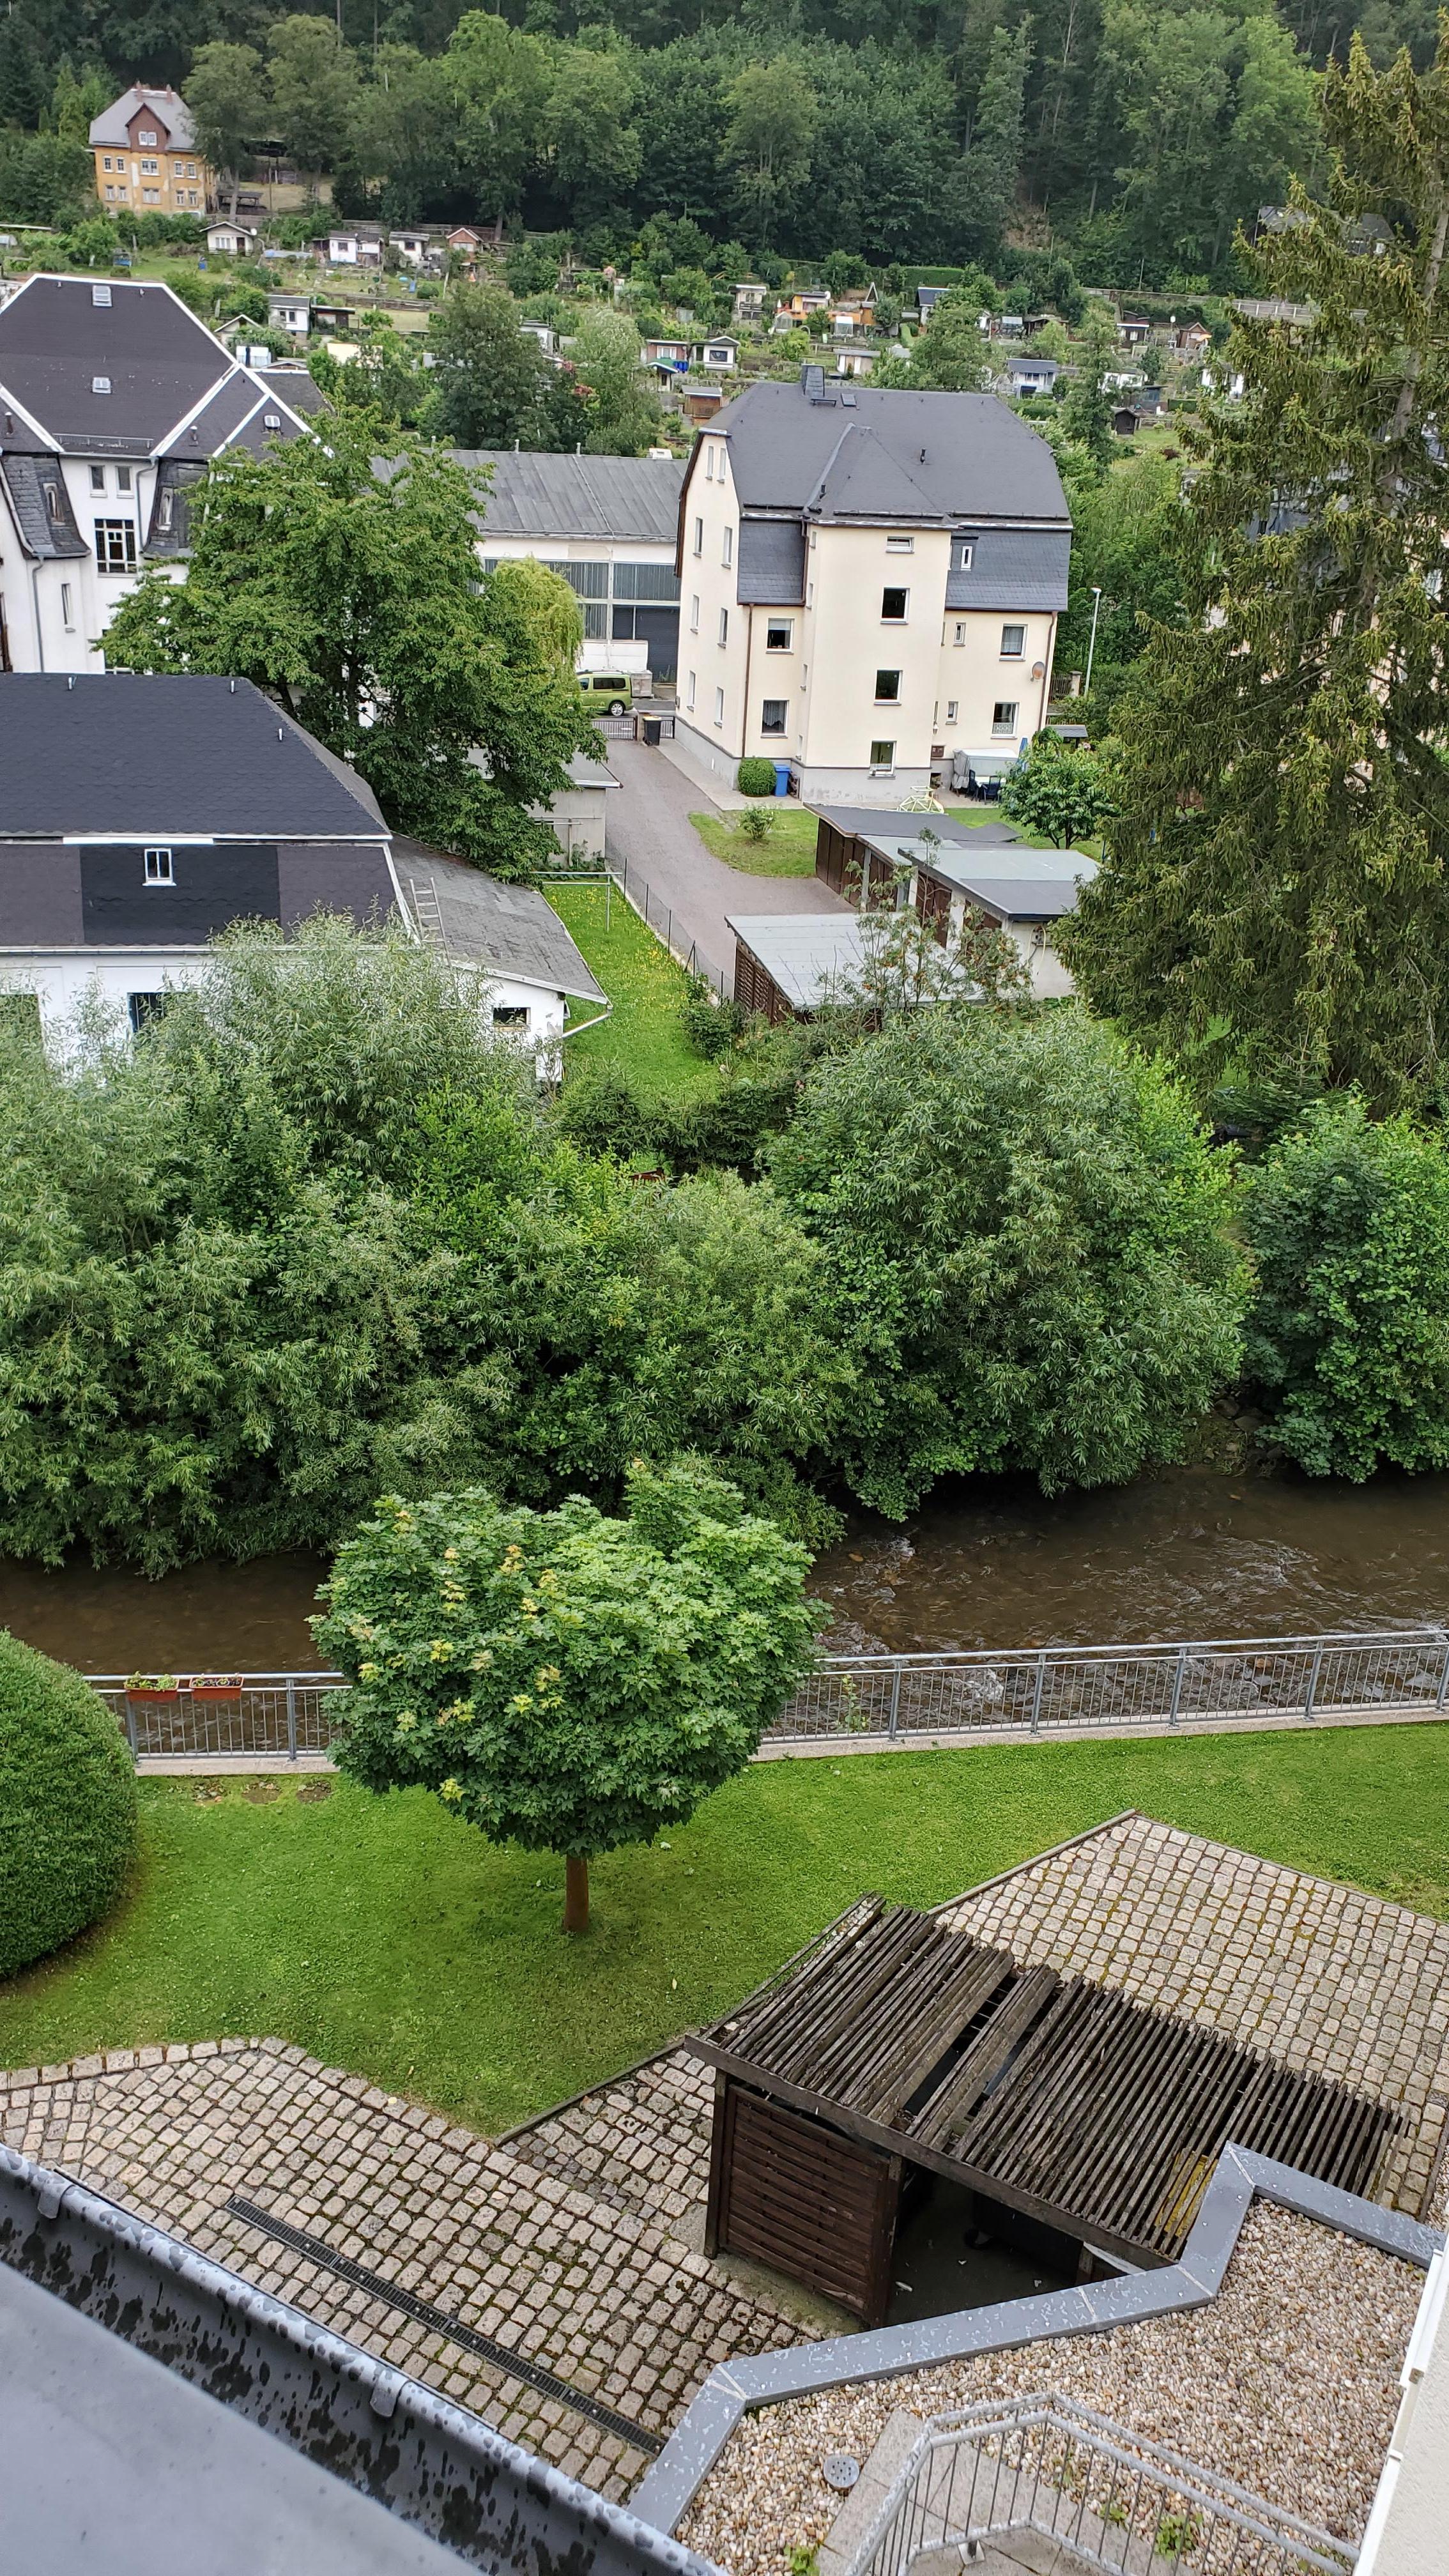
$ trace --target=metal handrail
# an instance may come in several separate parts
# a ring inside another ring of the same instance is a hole
[[[821,1740],[1014,1739],[1081,1734],[1171,1733],[1196,1725],[1320,1724],[1336,1717],[1443,1716],[1449,1706],[1449,1628],[1427,1627],[1284,1637],[821,1656],[766,1735],[770,1745]],[[164,1710],[136,1699],[122,1674],[89,1675],[93,1686],[112,1701],[136,1752],[325,1751],[331,1733],[322,1703],[347,1677],[331,1669],[232,1675],[241,1703],[226,1715],[196,1699],[183,1675]]]
[[[1222,2475],[1051,2391],[1007,2400],[990,2400],[934,2419],[926,2426],[849,2563],[847,2576],[907,2576],[917,2557],[1026,2529],[1067,2544],[1079,2559],[1121,2576],[1173,2576],[1187,2564],[1195,2576],[1302,2576],[1351,2576],[1356,2549]]]

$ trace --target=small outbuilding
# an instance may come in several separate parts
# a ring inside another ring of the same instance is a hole
[[[726,917],[736,940],[734,999],[745,1012],[763,1014],[772,1024],[809,1015],[829,1000],[842,981],[857,976],[866,955],[856,915],[811,913],[807,914]]]
[[[1352,2193],[1367,2194],[1401,2120],[1386,2104],[1079,1976],[1019,1963],[1009,1951],[951,1930],[933,1916],[866,1896],[735,2011],[687,2044],[716,2070],[705,2252],[729,2252],[787,2274],[877,2327],[891,2307],[896,2229],[906,2194],[948,2186],[972,2194],[978,2233],[1032,2249],[1056,2275],[1086,2279],[1178,2260],[1220,2153],[1233,2142]]]

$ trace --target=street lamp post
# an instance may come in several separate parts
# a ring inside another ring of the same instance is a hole
[[[1094,605],[1089,642],[1089,650],[1083,694],[1089,697],[1101,594],[1101,587],[1094,587],[1092,593]]]

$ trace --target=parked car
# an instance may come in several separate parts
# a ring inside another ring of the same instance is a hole
[[[616,716],[628,713],[632,708],[632,681],[629,675],[586,672],[578,675],[580,689],[597,711]]]

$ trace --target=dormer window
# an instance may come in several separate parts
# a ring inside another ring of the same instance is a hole
[[[158,495],[157,506],[157,532],[170,532],[173,524],[174,493],[172,487],[163,487]]]
[[[149,886],[174,886],[173,852],[170,846],[153,846],[144,849],[144,883]]]
[[[48,516],[53,520],[59,520],[63,514],[63,499],[61,487],[53,481],[46,481],[43,486],[45,504]]]
[[[151,149],[156,147],[158,142],[158,135],[155,129],[145,129],[138,131],[137,140],[138,146],[143,149]]]
[[[108,396],[112,389],[111,379],[107,376],[92,376],[91,387],[93,395]]]
[[[279,431],[282,426],[281,414],[274,412],[269,412],[263,415],[263,426],[269,431]]]
[[[93,284],[91,291],[93,308],[109,309],[112,305],[112,290],[110,284]]]

